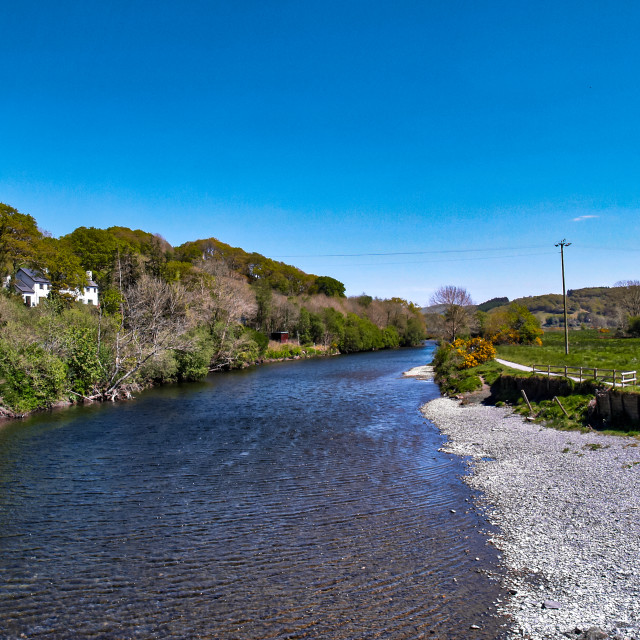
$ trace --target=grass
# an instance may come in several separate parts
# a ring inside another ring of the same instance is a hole
[[[589,420],[588,415],[589,404],[593,397],[575,394],[570,396],[563,396],[559,398],[569,416],[567,417],[557,403],[552,400],[543,400],[539,402],[531,402],[534,412],[536,422],[542,423],[559,430],[579,430],[585,432],[590,430],[588,424]],[[523,415],[529,415],[529,409],[521,397],[514,405],[514,411]]]
[[[564,353],[564,332],[548,332],[544,334],[542,346],[501,345],[496,347],[498,357],[525,365],[543,364],[591,367],[605,369],[640,370],[640,338],[619,338],[589,330],[569,332],[570,352],[568,359]],[[551,400],[531,401],[535,421],[557,429],[589,431],[593,428],[590,406],[595,396],[576,394],[558,396],[569,417],[565,416],[557,402]],[[530,378],[532,373],[515,370],[492,361],[473,368],[458,371],[451,362],[444,362],[442,367],[436,366],[437,378],[443,392],[452,395],[473,391],[481,387],[482,380],[491,386],[503,374],[513,377]],[[516,412],[528,416],[530,412],[521,395],[503,388],[495,399],[497,406],[511,405]],[[599,429],[600,433],[635,436],[640,435],[637,425],[628,424],[617,428]],[[625,387],[629,392],[639,387]]]
[[[569,355],[564,354],[564,332],[545,332],[542,346],[516,345],[501,345],[496,347],[497,357],[525,365],[540,364],[576,366],[629,371],[633,370],[640,371],[640,338],[626,338],[614,337],[609,334],[602,334],[595,330],[569,331]]]

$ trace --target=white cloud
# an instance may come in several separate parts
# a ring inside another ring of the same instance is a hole
[[[577,222],[579,222],[588,219],[598,218],[600,216],[596,215],[583,215],[572,219],[572,221]]]

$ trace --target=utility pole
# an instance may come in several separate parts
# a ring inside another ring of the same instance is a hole
[[[555,245],[556,247],[560,246],[561,252],[562,278],[563,293],[564,313],[565,341],[565,355],[568,355],[569,351],[568,334],[567,306],[566,293],[565,280],[564,259],[563,250],[565,246],[569,246],[572,244],[564,239]]]

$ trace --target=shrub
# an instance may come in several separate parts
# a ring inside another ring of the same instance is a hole
[[[462,360],[460,368],[471,368],[477,366],[495,358],[496,352],[492,343],[480,337],[465,340],[460,338],[455,340],[452,347],[457,351]]]
[[[97,340],[90,329],[84,328],[71,328],[66,332],[67,352],[66,360],[67,372],[71,390],[81,395],[86,395],[93,392],[104,373],[99,357]]]
[[[494,311],[486,321],[486,333],[491,339],[494,344],[533,344],[538,346],[542,344],[541,338],[543,334],[539,320],[523,305],[513,302],[507,309]]]
[[[629,317],[628,331],[632,336],[636,337],[640,337],[640,317],[639,316],[635,317]]]
[[[458,379],[455,385],[455,391],[459,393],[465,393],[474,391],[482,387],[482,381],[479,376],[475,375],[469,375]]]
[[[21,348],[14,348],[0,340],[0,397],[5,406],[18,413],[24,413],[37,409],[50,407],[54,402],[62,397],[65,388],[66,376],[66,368],[63,362],[57,357],[48,353],[36,344],[32,344]]]

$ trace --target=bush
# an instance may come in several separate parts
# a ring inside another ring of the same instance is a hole
[[[264,352],[267,348],[269,344],[269,338],[263,333],[254,329],[249,327],[245,327],[244,331],[248,338],[255,342],[260,352]]]
[[[540,346],[543,333],[538,319],[523,305],[514,302],[506,309],[497,310],[490,314],[486,321],[485,332],[494,344],[532,344]]]
[[[65,389],[66,377],[66,368],[63,362],[57,357],[48,353],[36,344],[32,344],[21,348],[13,348],[4,341],[0,341],[0,398],[3,404],[16,413],[24,413],[37,409],[48,408],[57,400],[62,398]]]
[[[459,368],[470,368],[475,367],[488,361],[494,359],[496,354],[494,346],[488,341],[479,337],[466,340],[458,338],[454,341],[453,346],[462,360]]]
[[[475,375],[469,375],[458,378],[455,384],[455,392],[460,393],[465,393],[474,391],[482,387],[482,381],[479,376]]]
[[[85,396],[94,392],[96,387],[104,374],[103,366],[99,358],[97,340],[91,330],[86,328],[70,328],[66,334],[66,345],[67,355],[66,360],[69,383],[72,391],[81,395]]]
[[[640,337],[640,317],[630,317],[629,319],[628,330],[629,334],[635,337]]]

